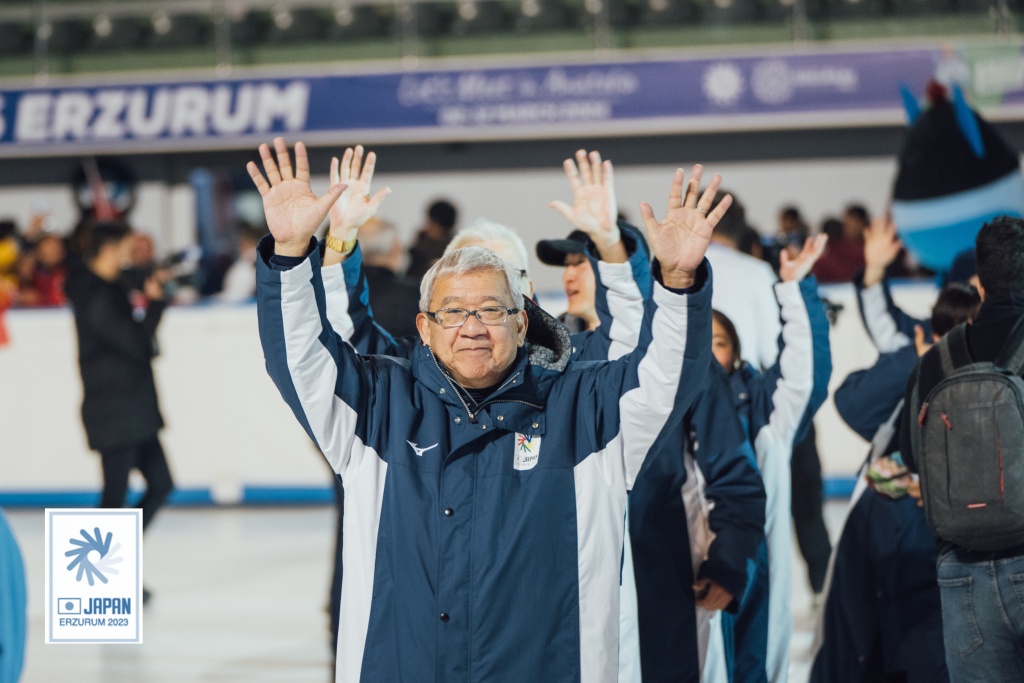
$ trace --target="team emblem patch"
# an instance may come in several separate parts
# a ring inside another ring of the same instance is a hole
[[[539,458],[542,437],[538,435],[525,435],[520,433],[516,433],[514,461],[514,469],[522,471],[531,469],[535,467]]]

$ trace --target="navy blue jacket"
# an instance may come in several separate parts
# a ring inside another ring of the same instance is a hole
[[[673,411],[683,411],[703,383],[710,360],[710,268],[705,261],[690,294],[674,293],[657,284],[646,308],[637,349],[616,362],[568,364],[570,349],[563,327],[532,306],[526,348],[520,352],[505,382],[470,413],[428,347],[417,347],[409,359],[359,355],[331,330],[316,247],[298,266],[271,259],[273,242],[265,237],[257,264],[259,324],[268,371],[299,421],[340,476],[345,486],[345,546],[337,677],[343,681],[614,681],[617,675],[619,578],[626,496]],[[538,331],[552,344],[543,354],[533,352]]]

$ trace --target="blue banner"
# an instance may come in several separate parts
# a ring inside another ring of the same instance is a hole
[[[918,93],[935,74],[969,80],[974,71],[981,75],[991,101],[993,87],[998,91],[996,106],[1024,104],[1023,61],[1019,44],[998,55],[1003,66],[989,58],[983,71],[958,52],[940,49],[829,51],[558,65],[281,77],[64,86],[0,91],[0,156],[121,151],[125,152],[246,147],[278,133],[311,143],[375,142],[682,133],[691,131],[895,123],[902,120],[900,84]]]

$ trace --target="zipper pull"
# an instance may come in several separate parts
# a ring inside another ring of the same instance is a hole
[[[918,425],[923,428],[926,417],[928,407],[928,403],[924,403],[921,408],[918,418]]]
[[[952,431],[952,426],[950,422],[946,413],[941,413],[941,419],[943,423],[944,423],[948,430]]]

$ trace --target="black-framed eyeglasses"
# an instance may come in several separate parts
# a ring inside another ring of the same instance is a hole
[[[509,315],[518,313],[520,309],[495,306],[490,306],[472,310],[456,308],[446,308],[425,312],[427,316],[445,328],[454,328],[459,327],[467,321],[470,315],[474,315],[482,324],[492,326],[503,324],[507,321]]]

